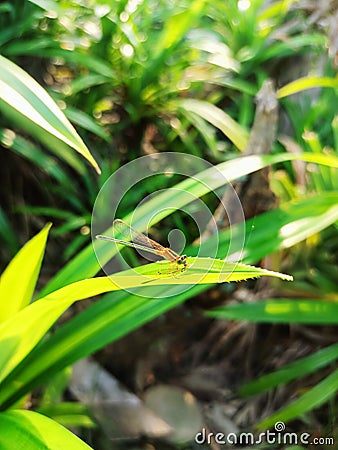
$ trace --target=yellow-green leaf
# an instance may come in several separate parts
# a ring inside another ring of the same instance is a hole
[[[83,280],[66,286],[29,305],[0,325],[0,381],[6,377],[16,366],[35,346],[42,338],[53,324],[68,307],[76,301],[100,294],[107,291],[119,289],[108,277]]]
[[[0,278],[0,323],[5,321],[26,306],[31,300],[39,273],[45,249],[48,234],[51,224],[47,224],[40,233],[34,237],[17,253],[3,273]]]
[[[338,88],[338,78],[322,77],[304,77],[296,80],[292,82],[287,84],[277,91],[277,98],[282,98],[308,89],[321,87],[325,87]]]
[[[172,272],[173,267],[171,262],[155,263],[118,273],[110,278],[102,277],[78,281],[53,292],[29,305],[0,326],[0,344],[2,350],[0,354],[0,380],[4,379],[16,366],[34,347],[63,312],[74,302],[106,292],[124,289],[157,285],[182,285],[217,283],[244,280],[250,278],[262,276],[271,276],[289,280],[293,280],[290,276],[238,263],[230,263],[223,260],[208,258],[195,258],[191,257],[187,259],[189,266],[184,272]]]
[[[240,263],[233,263],[218,259],[195,257],[187,257],[188,268],[184,270],[173,263],[165,261],[149,264],[115,274],[109,278],[121,288],[126,289],[133,287],[140,287],[156,285],[183,285],[206,284],[240,281],[263,276],[277,277],[288,281],[292,281],[292,276]]]

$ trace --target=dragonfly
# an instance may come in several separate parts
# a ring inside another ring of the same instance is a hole
[[[163,246],[162,245],[146,236],[129,225],[121,219],[115,219],[113,222],[113,230],[118,232],[124,239],[120,239],[104,235],[96,235],[96,238],[100,240],[110,241],[154,254],[159,256],[169,261],[175,262],[177,265],[177,270],[183,273],[188,266],[187,261],[187,255],[179,255],[171,249]]]

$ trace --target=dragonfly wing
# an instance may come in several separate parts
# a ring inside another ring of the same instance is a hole
[[[118,236],[125,240],[130,241],[143,247],[143,249],[151,252],[157,254],[161,255],[165,249],[159,244],[146,236],[121,220],[117,219],[113,221],[113,226],[114,232],[118,232]]]
[[[127,241],[130,241],[135,244],[135,248],[138,248],[158,255],[164,258],[172,261],[178,259],[179,255],[169,248],[164,247],[155,241],[149,238],[126,223],[119,219],[113,221],[113,226],[114,232],[118,232],[118,236]]]

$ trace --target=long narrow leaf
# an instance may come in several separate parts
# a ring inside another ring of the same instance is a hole
[[[338,344],[334,344],[311,355],[300,359],[286,366],[281,369],[263,376],[251,382],[247,383],[240,388],[240,394],[244,396],[255,395],[276,387],[279,385],[287,383],[293,380],[315,372],[321,368],[326,366],[332,363],[338,359]]]
[[[286,407],[257,424],[256,427],[260,429],[267,429],[273,426],[276,422],[281,421],[286,422],[302,416],[307,412],[320,406],[336,395],[338,388],[338,370],[336,370],[299,398]]]
[[[249,304],[236,304],[220,307],[206,313],[208,316],[222,319],[241,320],[245,320],[255,322],[284,323],[330,324],[338,324],[338,302],[332,302],[323,300],[301,299],[289,299],[271,299]]]
[[[211,191],[215,190],[224,184],[225,178],[229,182],[259,170],[269,165],[292,160],[299,160],[326,165],[331,167],[338,168],[338,158],[331,155],[304,153],[299,155],[293,154],[285,154],[245,157],[219,164],[217,168],[220,173],[220,177],[212,177],[209,169],[202,172],[177,184],[174,188],[157,195],[144,205],[137,209],[133,217],[133,224],[139,231],[144,231],[147,224],[153,215],[153,211],[159,212],[156,216],[158,222],[171,214],[170,208],[162,208],[163,203],[168,205],[172,204],[179,209],[184,207],[194,197],[199,198]],[[93,276],[100,270],[92,245],[89,245],[55,276],[40,294],[42,296],[65,285],[83,278]],[[263,248],[271,243],[265,236],[262,240],[263,253],[267,254]],[[190,196],[185,196],[177,193],[188,191]],[[289,219],[285,217],[285,225],[292,219],[292,213]],[[248,263],[255,261],[259,258],[246,259]],[[249,226],[255,226],[254,222],[250,221]],[[270,247],[276,249],[274,241]],[[332,208],[332,200],[328,200]],[[297,205],[293,210],[297,213]],[[287,214],[286,211],[277,214]],[[262,248],[256,248],[257,253]],[[338,198],[336,193],[336,203]],[[292,232],[290,229],[285,231]]]
[[[45,249],[48,234],[51,224],[47,224],[40,233],[39,233],[26,244],[13,259],[1,276],[0,289],[0,324],[4,322],[27,305],[31,300],[39,273]]]
[[[0,340],[1,344],[0,363],[0,381],[30,352],[46,333],[53,324],[68,307],[76,301],[111,290],[119,288],[111,282],[109,278],[96,278],[94,279],[84,280],[65,287],[40,300],[33,303],[26,307],[6,321],[1,324],[0,329]],[[14,288],[18,285],[14,280]],[[3,301],[6,301],[6,297],[3,297]],[[29,261],[28,257],[25,262]]]
[[[0,98],[3,106],[7,104],[7,108],[3,108],[4,112],[10,114],[11,111],[16,114],[20,114],[25,120],[27,130],[30,131],[30,123],[41,128],[46,132],[63,142],[78,152],[89,161],[98,172],[100,171],[96,162],[82,140],[73,127],[52,99],[47,93],[37,82],[18,66],[2,56],[0,56]]]
[[[325,87],[338,88],[338,78],[320,77],[305,77],[296,80],[284,86],[277,91],[277,98],[282,98],[308,89],[321,87]]]
[[[33,388],[37,386],[54,373],[81,358],[97,350],[108,343],[113,341],[177,305],[194,295],[205,290],[208,285],[197,285],[188,291],[182,292],[181,286],[149,286],[145,283],[142,288],[138,288],[133,295],[126,292],[115,292],[111,294],[107,294],[58,330],[43,343],[33,350],[17,369],[13,371],[3,383],[3,395],[1,400],[7,407]],[[254,262],[255,258],[261,258],[272,252],[276,251],[283,242],[279,238],[279,232],[285,225],[296,218],[306,217],[310,214],[314,215],[313,226],[317,228],[319,223],[327,227],[327,221],[321,221],[321,215],[325,215],[330,208],[336,208],[336,216],[330,215],[333,222],[338,219],[337,197],[328,194],[326,199],[321,196],[292,203],[282,210],[271,211],[264,214],[262,219],[264,233],[252,233],[248,244],[252,250],[247,252],[245,247],[246,261]],[[220,233],[220,247],[228,248],[230,237],[229,231]],[[159,297],[165,296],[165,301],[157,300],[150,302],[147,297]],[[246,223],[249,231],[257,218]],[[303,233],[298,233],[298,242],[305,238]],[[236,237],[236,226],[232,231],[233,237]],[[292,242],[296,243],[297,230]],[[310,236],[313,231],[310,227],[308,231]],[[286,243],[291,242],[286,236]],[[264,245],[267,240],[271,245]],[[291,227],[288,233],[293,233]],[[19,382],[22,388],[17,388]]]
[[[202,11],[205,4],[205,0],[195,0],[190,3],[189,7],[189,11],[183,11],[170,17],[166,22],[163,30],[157,44],[154,49],[153,57],[155,58],[162,54],[166,50],[172,47],[180,42],[184,36],[191,28],[194,22],[200,15]]]
[[[2,324],[0,328],[0,339],[2,351],[0,355],[0,380],[4,379],[34,347],[58,318],[70,305],[76,301],[90,297],[109,291],[131,288],[142,287],[146,281],[147,286],[210,283],[217,283],[241,280],[261,276],[274,276],[292,280],[289,276],[242,264],[228,263],[218,260],[211,260],[207,258],[192,258],[188,260],[191,266],[180,277],[170,276],[163,276],[158,273],[159,269],[156,263],[141,268],[139,274],[134,271],[126,271],[109,278],[97,278],[80,281],[64,287],[33,303]],[[141,275],[148,274],[147,278]]]
[[[248,131],[218,107],[208,102],[195,99],[180,99],[177,103],[180,108],[198,115],[210,123],[223,132],[226,137],[236,145],[239,150],[244,150],[247,144],[248,138]]]

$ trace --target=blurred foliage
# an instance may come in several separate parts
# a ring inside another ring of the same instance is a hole
[[[315,32],[306,19],[306,13],[297,7],[297,2],[282,1],[266,6],[262,0],[250,2],[218,1],[212,3],[201,1],[172,3],[165,0],[160,2],[118,1],[113,3],[92,1],[83,2],[50,0],[42,2],[4,2],[0,14],[4,26],[0,46],[1,53],[21,63],[31,74],[44,83],[67,115],[78,127],[80,133],[88,145],[102,160],[103,175],[99,181],[89,170],[78,180],[57,160],[50,165],[37,147],[33,150],[34,143],[12,145],[14,150],[35,162],[44,172],[49,165],[53,170],[52,178],[58,175],[58,181],[46,179],[46,189],[40,194],[42,204],[28,200],[18,210],[53,218],[59,226],[52,232],[68,242],[63,255],[67,259],[76,253],[88,239],[87,233],[92,206],[99,188],[117,165],[145,153],[164,150],[187,152],[216,161],[226,160],[228,152],[237,151],[231,144],[230,138],[243,150],[236,137],[245,135],[253,117],[254,107],[253,99],[264,79],[277,73],[283,61],[310,53],[316,55],[324,51],[327,40],[326,34]],[[217,114],[223,122],[227,117],[224,110],[232,117],[229,134],[222,126],[217,131]],[[185,99],[205,100],[209,104],[191,105]],[[296,124],[300,138],[306,124]],[[76,231],[70,242],[66,233],[72,230]],[[233,119],[244,126],[239,129]],[[25,151],[27,144],[32,148],[29,152]],[[321,95],[330,95],[328,90]],[[146,192],[152,192],[152,185]]]

